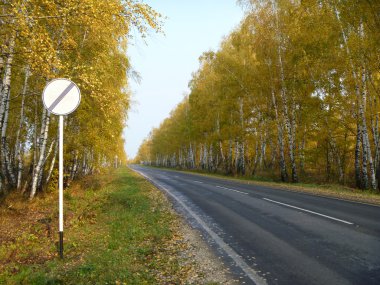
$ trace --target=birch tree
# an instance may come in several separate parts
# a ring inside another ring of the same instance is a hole
[[[274,0],[270,1],[249,0],[241,2],[247,10],[247,14],[239,26],[226,37],[217,51],[207,51],[200,58],[200,66],[190,82],[190,95],[172,113],[159,128],[154,130],[143,146],[144,154],[154,164],[175,153],[187,152],[190,161],[196,161],[195,166],[206,171],[215,171],[212,166],[216,160],[216,171],[226,174],[264,176],[290,182],[308,181],[340,183],[365,189],[378,189],[380,184],[379,89],[379,71],[378,66],[380,50],[379,15],[372,12],[380,10],[379,1],[359,1],[321,0],[291,1]],[[185,116],[185,109],[188,120],[178,119]],[[194,163],[186,165],[192,169]]]
[[[151,30],[159,32],[161,28],[160,14],[143,2],[132,0],[125,1],[113,0],[109,1],[69,0],[62,5],[61,1],[51,0],[17,0],[13,1],[1,1],[0,12],[0,22],[2,34],[0,41],[0,132],[1,136],[0,151],[0,196],[14,189],[22,190],[31,199],[46,187],[54,174],[57,139],[57,119],[42,107],[41,94],[47,82],[53,78],[60,77],[70,78],[79,85],[82,95],[82,105],[66,122],[65,129],[66,139],[65,161],[72,162],[66,166],[65,172],[71,169],[71,178],[91,173],[96,169],[112,165],[116,154],[121,161],[126,159],[122,134],[129,105],[129,97],[127,73],[130,67],[126,52],[131,31],[136,31],[144,36]]]

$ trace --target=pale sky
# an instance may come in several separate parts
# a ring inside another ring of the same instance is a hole
[[[139,84],[131,80],[131,88],[134,102],[129,113],[128,125],[124,132],[126,142],[125,147],[128,157],[133,158],[137,153],[140,144],[154,127],[158,127],[163,120],[168,117],[171,110],[182,100],[184,95],[189,93],[188,84],[191,79],[191,74],[197,70],[199,66],[198,59],[202,53],[211,49],[217,50],[224,36],[228,35],[239,23],[244,15],[242,8],[236,4],[236,0],[147,0],[144,1],[166,17],[163,28],[165,35],[159,34],[153,34],[148,37],[145,44],[141,39],[135,39],[129,49],[128,55],[131,61],[132,66],[140,75],[142,80]]]

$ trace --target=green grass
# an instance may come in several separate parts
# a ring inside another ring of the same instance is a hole
[[[40,239],[27,233],[22,242],[27,245],[18,244],[17,241],[0,245],[0,261],[3,270],[0,274],[0,284],[134,284],[182,284],[182,279],[187,269],[181,267],[175,255],[180,249],[176,248],[170,241],[174,234],[172,230],[175,223],[175,218],[169,210],[167,202],[158,191],[141,177],[127,169],[121,169],[106,179],[106,183],[95,190],[85,190],[81,189],[65,194],[65,214],[67,218],[65,232],[65,259],[61,261],[56,257],[54,245],[50,245],[53,256],[48,261],[40,263],[32,260],[18,265],[16,260],[7,260],[5,256],[10,247],[19,248],[18,254],[28,254],[31,249],[39,250],[39,242],[45,243],[50,241],[44,237]]]

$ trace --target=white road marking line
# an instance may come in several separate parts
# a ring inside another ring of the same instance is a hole
[[[341,222],[346,224],[353,225],[353,223],[343,220],[329,216],[319,213],[305,209],[294,206],[284,203],[269,199],[265,198],[262,198],[265,200],[274,203],[278,204],[292,208],[296,209],[313,214],[320,216],[337,221]]]
[[[247,195],[250,193],[247,193],[233,189],[225,187],[219,186],[215,186],[215,187],[227,190],[232,191],[243,194]]]
[[[193,182],[200,183],[200,184],[204,184],[205,183],[200,181],[194,180],[193,181]]]
[[[198,215],[187,206],[178,198],[162,185],[155,182],[149,177],[143,173],[135,169],[132,169],[144,177],[154,185],[158,186],[179,203],[203,228],[219,246],[221,248],[231,257],[237,266],[241,268],[241,269],[255,284],[260,285],[266,285],[267,283],[265,279],[258,275],[258,273],[248,265],[236,251],[227,244],[210,228],[207,225]]]

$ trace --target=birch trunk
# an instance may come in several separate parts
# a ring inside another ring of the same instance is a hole
[[[7,135],[6,135],[8,123],[9,113],[10,95],[8,92],[8,98],[6,101],[4,120],[2,128],[1,137],[1,158],[2,170],[7,179],[10,184],[11,188],[16,186],[16,178],[11,164],[10,153],[7,140]]]
[[[43,133],[42,142],[40,142],[40,153],[38,161],[36,167],[35,166],[34,176],[32,180],[32,185],[30,194],[29,199],[33,199],[36,193],[37,188],[38,178],[40,174],[41,171],[43,171],[44,163],[45,159],[45,155],[47,140],[50,121],[50,112],[46,112],[46,115],[43,124]]]
[[[361,151],[361,139],[362,141],[361,128],[359,122],[357,122],[357,132],[356,137],[355,156],[355,177],[356,185],[358,188],[362,188],[363,183],[362,179],[360,163]]]
[[[289,156],[291,165],[292,173],[292,182],[298,182],[297,167],[296,167],[294,151],[295,147],[294,135],[293,133],[294,127],[293,122],[290,121],[288,107],[288,96],[285,84],[285,78],[283,61],[282,54],[281,50],[282,38],[279,26],[279,19],[278,12],[277,3],[273,2],[273,7],[276,18],[276,31],[278,44],[277,49],[277,54],[279,67],[280,81],[280,92],[283,108],[283,117],[287,133],[289,149]]]
[[[74,160],[71,168],[70,175],[70,180],[73,181],[76,175],[78,167],[78,151],[75,151]]]
[[[15,159],[17,167],[17,189],[19,190],[21,186],[21,182],[23,166],[22,155],[22,144],[20,141],[21,129],[22,131],[24,120],[24,113],[25,99],[28,83],[28,81],[30,74],[28,66],[25,70],[25,75],[23,87],[22,92],[22,99],[20,113],[19,126],[17,131],[15,149]]]
[[[1,55],[0,58],[0,79],[1,77],[0,84],[0,106],[2,101],[1,91],[3,87],[2,88],[3,84],[3,81],[2,81],[4,69],[4,59]],[[0,24],[1,26],[1,22],[0,20]],[[3,53],[2,50],[1,53]]]
[[[294,153],[294,144],[295,144],[292,130],[293,128],[291,125],[290,118],[289,120],[288,103],[287,94],[285,84],[285,80],[280,46],[279,45],[278,51],[280,71],[281,90],[280,91],[283,107],[283,117],[287,134],[288,142],[289,156],[292,172],[292,182],[296,183],[298,180],[297,172]]]
[[[289,148],[291,148],[290,157],[290,161],[292,169],[292,181],[293,183],[297,183],[299,181],[298,174],[296,159],[296,138],[296,115],[295,111],[296,109],[296,105],[294,95],[292,96],[291,113],[291,123],[290,127],[291,127],[290,133],[291,139],[290,138],[291,143],[289,144]]]
[[[9,100],[11,85],[10,87],[11,81],[12,67],[14,55],[15,41],[16,34],[13,34],[10,39],[9,42],[9,46],[8,53],[6,56],[6,61],[4,69],[4,75],[0,92],[0,96],[1,100],[0,105],[0,130],[4,129],[3,128],[3,125],[4,119],[6,112],[7,101]]]
[[[9,180],[12,186],[16,186],[16,179],[10,164],[9,163],[9,155],[7,147],[6,137],[6,133],[8,120],[9,111],[10,97],[12,67],[14,55],[15,42],[16,34],[13,32],[11,38],[9,39],[8,52],[6,55],[6,60],[4,70],[4,74],[1,87],[0,94],[0,119],[1,141],[1,166],[3,178],[3,182]],[[6,176],[8,172],[9,177]]]
[[[271,137],[269,139],[269,144],[271,152],[271,156],[270,161],[267,168],[272,169],[276,161],[277,152],[276,150],[276,146]]]
[[[279,117],[279,115],[277,103],[274,90],[273,91],[273,87],[271,92],[272,96],[272,103],[275,113],[275,117],[277,124],[278,140],[279,150],[279,154],[280,158],[279,161],[281,177],[281,181],[284,182],[288,181],[288,176],[286,166],[284,150],[285,149],[284,145],[283,132],[283,127]]]
[[[374,147],[375,151],[374,158],[375,174],[377,172],[377,168],[379,159],[379,135],[378,131],[379,127],[379,115],[380,114],[376,113],[375,117],[375,121],[374,123],[372,119],[371,126],[372,134],[374,142]],[[379,178],[376,174],[376,179],[380,179]],[[375,107],[376,105],[376,99],[375,101]]]
[[[203,166],[203,169],[207,170],[208,168],[208,150],[207,145],[205,142],[203,149],[203,158],[202,162]]]
[[[50,156],[53,150],[53,149],[57,143],[56,139],[55,141],[54,139],[51,143],[46,155],[43,161],[42,165],[46,165],[46,162],[47,160]],[[40,171],[38,178],[37,189],[41,189],[42,187],[42,183],[43,173],[44,175],[43,171]]]
[[[235,152],[234,156],[235,160],[234,158],[234,174],[236,175],[238,173],[239,169],[238,170],[239,160],[239,154],[238,145],[239,143],[236,139],[235,142],[235,149],[234,154]]]
[[[195,157],[194,153],[195,153],[193,149],[192,145],[190,142],[189,154],[189,158],[190,168],[193,169],[195,168]]]
[[[3,187],[4,187],[3,184],[2,178],[0,174],[0,198],[6,194]]]
[[[255,143],[255,153],[252,169],[251,175],[254,176],[256,173],[257,168],[259,160],[259,145],[257,141]]]
[[[380,160],[379,158],[377,168],[376,168],[377,184],[377,190],[380,190]],[[378,152],[380,152],[380,143],[378,147]]]
[[[260,145],[261,145],[260,149],[260,153],[259,164],[261,168],[264,162],[264,167],[266,167],[266,149],[266,135],[262,135],[261,133],[260,138]]]
[[[299,146],[299,152],[300,162],[299,160],[300,166],[300,168],[301,176],[305,171],[304,167],[305,163],[305,144],[306,146],[305,133],[302,138],[302,140]],[[303,132],[306,132],[306,128],[305,131]]]
[[[336,158],[336,160],[338,171],[339,176],[338,180],[340,183],[344,183],[344,171],[342,161],[339,153],[338,148],[334,139],[331,139],[331,143],[332,149]]]
[[[22,157],[24,152],[23,146],[22,144],[19,148],[18,152],[17,161],[17,190],[19,190],[21,189],[21,185],[23,169],[23,161]]]
[[[244,142],[237,142],[238,159],[237,160],[237,172],[242,175],[245,175],[245,147]]]
[[[214,165],[213,150],[213,145],[211,142],[210,146],[208,154],[209,154],[208,161],[208,167],[209,171],[212,171],[210,172],[214,171]]]
[[[54,168],[56,159],[58,152],[58,143],[55,144],[54,152],[50,165],[47,177],[45,181],[45,182],[47,185],[50,181]],[[85,175],[87,174],[86,172],[85,165],[83,171]],[[84,162],[85,164],[85,160],[84,158]]]
[[[38,144],[39,152],[40,154],[43,146],[44,137],[45,133],[46,122],[47,116],[46,118],[47,112],[48,111],[44,108],[43,107],[43,112],[41,118],[41,125],[40,134],[38,140]]]
[[[365,188],[368,188],[369,183],[368,180],[367,165],[367,161],[369,163],[370,177],[370,181],[372,189],[376,189],[376,183],[375,170],[372,159],[367,129],[365,116],[364,111],[365,105],[365,95],[366,89],[365,85],[366,81],[365,75],[364,64],[363,62],[358,66],[362,66],[363,71],[362,78],[362,92],[360,92],[359,79],[356,73],[355,66],[350,48],[348,44],[348,39],[343,27],[339,12],[336,6],[337,5],[333,5],[333,9],[337,20],[339,24],[344,45],[350,64],[351,72],[355,87],[354,88],[357,99],[358,109],[358,119],[359,121],[357,125],[357,141],[355,151],[355,175],[357,180],[356,185],[360,185]],[[359,160],[360,148],[358,140],[362,140],[362,147],[363,151],[362,160],[362,177],[360,177],[360,164]],[[361,38],[364,32],[362,23],[359,31]],[[370,155],[371,157],[367,156]]]
[[[179,165],[181,169],[183,166],[183,161],[182,152],[182,148],[180,148],[178,153]]]
[[[366,144],[363,140],[364,140],[363,131],[362,132],[362,149],[363,153],[362,158],[362,181],[363,185],[362,185],[364,189],[368,189],[369,184],[368,177],[367,163],[368,157],[367,149]]]
[[[239,159],[238,170],[240,174],[245,175],[245,152],[244,137],[245,133],[244,114],[244,100],[243,98],[239,98],[239,113],[241,129],[241,141],[239,141],[238,147]]]
[[[201,143],[199,146],[199,155],[198,164],[201,169],[202,169],[203,165],[203,146]]]
[[[38,106],[37,99],[35,99],[35,108],[34,113],[35,111],[34,118],[34,124],[33,143],[33,162],[31,165],[32,172],[31,173],[32,177],[34,177],[37,163],[37,161],[39,146],[38,148],[39,142],[37,133],[38,117]],[[24,186],[22,192],[23,194],[26,190],[26,186],[27,187],[29,183],[27,181]]]
[[[226,174],[231,174],[232,172],[232,140],[230,137],[229,142],[228,148],[227,165]]]
[[[370,179],[370,183],[371,189],[376,189],[376,185],[375,168],[373,162],[370,144],[367,127],[366,117],[365,116],[366,94],[366,73],[364,69],[363,68],[362,79],[362,87],[361,98],[357,101],[359,101],[359,115],[362,121],[362,125],[363,147],[363,159],[365,155],[368,162]]]
[[[223,149],[223,144],[221,140],[219,140],[219,150],[222,162],[223,168],[226,169],[227,169],[227,166],[225,157]]]
[[[220,133],[220,116],[218,111],[217,118],[216,126],[218,138],[219,150],[222,162],[223,167],[225,170],[226,166],[225,163],[226,163],[224,154],[223,150],[223,146]],[[217,158],[216,167],[216,171],[219,167],[219,156],[217,150],[216,153]]]

